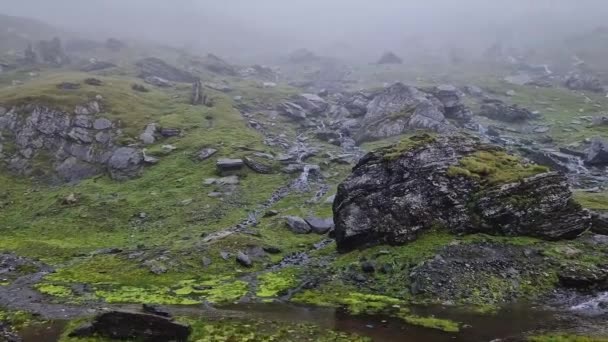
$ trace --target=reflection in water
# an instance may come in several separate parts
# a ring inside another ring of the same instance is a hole
[[[462,323],[465,327],[458,333],[447,333],[442,331],[410,325],[399,319],[377,315],[365,315],[353,316],[340,309],[301,306],[278,303],[269,304],[237,304],[226,306],[212,314],[207,309],[196,306],[180,306],[168,307],[177,316],[199,317],[207,320],[210,316],[221,317],[223,310],[232,317],[256,318],[280,322],[301,323],[312,323],[324,328],[353,333],[372,338],[375,342],[405,342],[490,341],[494,339],[519,336],[523,333],[539,329],[554,329],[557,321],[553,312],[541,310],[527,305],[510,306],[495,314],[478,314],[456,308],[439,306],[411,307],[412,314],[423,316],[434,316]],[[54,342],[58,341],[66,322],[50,322],[45,324],[28,327],[21,334],[25,342]],[[124,309],[135,309],[139,306],[125,306]]]

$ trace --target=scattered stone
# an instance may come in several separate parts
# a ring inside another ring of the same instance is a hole
[[[303,219],[299,217],[293,216],[288,216],[286,217],[285,217],[287,225],[290,229],[293,232],[297,234],[307,234],[311,232],[311,228],[307,222]]]
[[[59,89],[66,90],[76,90],[80,88],[82,86],[78,83],[68,82],[63,82],[57,85],[58,90]]]
[[[98,130],[104,130],[112,128],[112,121],[108,120],[110,119],[102,118],[97,118],[93,123],[93,129]]]
[[[319,234],[325,234],[329,231],[334,228],[333,218],[326,218],[326,219],[315,217],[309,217],[304,220],[308,223],[308,224],[313,232]]]
[[[573,73],[566,78],[565,85],[568,89],[575,90],[586,90],[594,92],[603,92],[604,88],[600,80],[596,77],[592,75],[585,74]]]
[[[281,115],[284,115],[295,120],[303,120],[307,118],[306,111],[299,105],[295,103],[291,102],[285,102],[278,105],[277,110]]]
[[[77,203],[78,201],[74,193],[71,193],[62,200],[63,204],[67,205],[71,205]]]
[[[100,80],[96,78],[88,78],[84,80],[84,83],[88,85],[95,86],[99,86],[103,85],[103,82]]]
[[[98,315],[94,318],[93,322],[82,326],[70,333],[69,337],[90,337],[97,335],[112,339],[141,339],[147,341],[187,341],[192,329],[187,325],[173,321],[168,318],[157,315],[125,311],[109,311]]]
[[[196,158],[200,161],[203,161],[209,158],[218,152],[216,149],[212,148],[203,148],[196,154]]]
[[[251,267],[252,267],[253,263],[250,257],[246,254],[240,251],[239,251],[236,256],[236,261],[241,265],[248,268]]]
[[[591,144],[585,162],[590,165],[603,166],[608,164],[608,140],[606,140],[598,137],[591,140]]]
[[[155,136],[158,129],[157,125],[155,123],[151,123],[146,126],[146,127],[144,131],[139,137],[143,144],[148,145],[153,144],[156,140],[156,136]]]
[[[136,177],[140,175],[142,171],[143,159],[143,153],[134,148],[126,147],[121,147],[114,151],[108,162],[108,168],[112,179],[121,181]]]
[[[482,104],[481,109],[479,115],[481,115],[495,120],[507,122],[516,122],[528,120],[536,118],[536,116],[530,110],[520,107],[516,105],[508,105],[503,102],[499,100],[487,100]]]
[[[216,166],[221,176],[222,175],[228,175],[242,170],[244,163],[242,159],[233,159],[221,158],[223,159],[218,159],[216,163]]]
[[[173,86],[173,84],[167,80],[163,78],[155,76],[149,76],[144,78],[144,81],[149,84],[159,87],[163,87],[164,88]]]
[[[269,165],[264,163],[249,156],[243,158],[244,164],[257,173],[264,174],[269,174],[273,172],[273,170],[272,165]]]
[[[204,183],[206,185],[221,185],[219,186],[226,185],[237,185],[239,184],[239,180],[238,176],[234,175],[230,175],[232,176],[223,177],[218,179],[219,178],[210,178],[205,180]]]
[[[131,88],[135,91],[140,92],[149,92],[149,91],[144,85],[138,84],[132,84]]]

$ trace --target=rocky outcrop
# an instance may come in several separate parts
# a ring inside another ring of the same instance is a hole
[[[586,156],[585,162],[590,165],[595,165],[599,166],[608,165],[608,141],[604,139],[598,138],[594,138],[588,151],[587,158]]]
[[[431,93],[444,105],[446,119],[447,118],[465,122],[471,121],[473,113],[462,101],[462,94],[454,85],[441,85],[431,89]]]
[[[377,64],[402,64],[403,60],[393,52],[386,52],[381,56],[377,62]]]
[[[293,99],[293,103],[298,105],[305,110],[307,114],[314,115],[318,115],[326,111],[329,106],[325,100],[319,96],[315,94],[310,94],[305,93],[297,95]]]
[[[357,135],[357,140],[362,141],[380,139],[401,134],[409,130],[424,129],[445,133],[452,130],[453,126],[448,122],[444,115],[444,105],[432,95],[421,91],[416,88],[399,83],[395,83],[376,95],[367,105],[366,113],[362,121],[362,128]]]
[[[169,318],[153,314],[142,313],[127,311],[109,311],[98,315],[94,318],[93,322],[82,326],[70,333],[70,337],[90,337],[97,335],[112,339],[129,340],[133,339],[147,341],[179,341],[183,342],[187,341],[192,329],[187,325],[173,321]]]
[[[601,81],[596,77],[592,75],[576,73],[573,73],[568,76],[565,82],[566,87],[572,90],[585,90],[595,92],[601,92],[605,90],[603,86]]]
[[[479,114],[494,120],[502,121],[507,122],[519,122],[536,118],[536,116],[529,110],[525,108],[520,107],[516,105],[508,105],[503,102],[499,100],[486,100],[482,105]]]
[[[124,179],[139,174],[132,169],[122,170],[122,166],[115,167],[114,163],[118,157],[117,153],[119,149],[114,142],[120,134],[111,120],[98,116],[101,110],[100,104],[95,100],[84,105],[75,107],[72,113],[41,106],[28,106],[14,107],[8,111],[0,111],[0,163],[5,165],[10,171],[22,175],[35,175],[55,183],[74,182],[100,174],[108,170],[111,175],[122,174],[118,178]]]
[[[221,58],[213,54],[208,54],[205,59],[201,63],[204,68],[210,71],[221,75],[228,76],[235,76],[238,74],[236,68],[235,68],[227,62]]]
[[[558,173],[547,172],[531,165],[526,166],[511,158],[500,148],[481,143],[471,138],[459,136],[437,137],[417,136],[401,143],[368,154],[360,160],[349,177],[340,185],[333,205],[336,239],[339,250],[347,251],[357,247],[378,244],[404,244],[417,238],[419,234],[434,227],[443,227],[454,233],[473,233],[477,232],[513,236],[531,236],[552,240],[575,237],[590,227],[590,215],[574,202],[566,178]],[[500,181],[491,182],[488,177],[500,170]],[[498,170],[491,165],[493,158],[499,158]],[[481,157],[490,159],[476,162],[474,158],[479,152]]]
[[[200,79],[198,79],[193,83],[192,87],[191,104],[194,105],[206,105],[207,101],[206,96],[203,92],[203,88],[202,83]]]
[[[155,77],[164,79],[173,82],[184,82],[191,83],[196,82],[197,78],[193,75],[186,71],[182,70],[170,65],[164,61],[158,58],[150,57],[138,61],[136,64],[140,71],[140,77],[145,79],[149,77]]]
[[[47,63],[54,66],[62,66],[69,63],[69,59],[63,50],[60,38],[54,38],[47,41],[43,40],[38,43],[37,48],[40,58],[42,62]]]

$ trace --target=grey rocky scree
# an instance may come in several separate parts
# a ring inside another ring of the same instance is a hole
[[[485,144],[466,136],[448,136],[440,137],[419,136],[412,138],[413,146],[400,151],[394,145],[365,155],[354,168],[352,173],[339,187],[333,206],[337,246],[340,251],[348,251],[358,247],[385,243],[399,245],[415,240],[421,234],[435,227],[443,227],[454,233],[483,233],[513,236],[529,236],[552,240],[576,237],[590,227],[590,214],[573,201],[566,178],[560,174],[552,172],[542,173],[507,184],[486,185],[477,177],[450,174],[449,167],[459,165],[459,160],[478,151],[503,152],[501,148]]]

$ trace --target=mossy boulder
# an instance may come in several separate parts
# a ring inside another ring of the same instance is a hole
[[[396,245],[404,244],[417,238],[421,233],[434,227],[444,227],[454,233],[483,233],[512,236],[529,236],[552,240],[576,237],[590,226],[590,215],[573,200],[566,178],[558,173],[550,172],[544,167],[528,163],[498,147],[486,144],[466,136],[455,135],[444,137],[411,137],[411,143],[404,142],[371,152],[361,159],[351,175],[339,187],[333,206],[338,250],[347,251],[357,247],[386,243]]]

